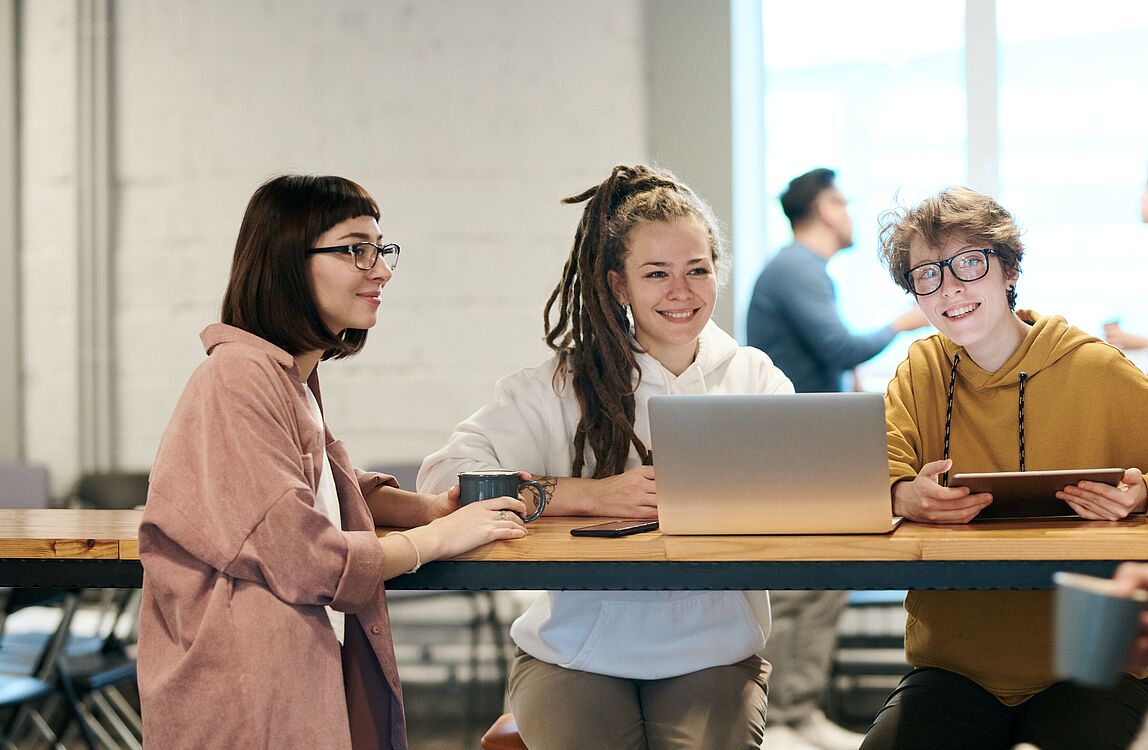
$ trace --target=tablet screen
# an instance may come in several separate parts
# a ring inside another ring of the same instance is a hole
[[[971,473],[954,474],[950,479],[949,487],[969,487],[972,492],[990,492],[993,496],[993,502],[979,513],[975,520],[1030,518],[1078,517],[1072,507],[1056,497],[1056,493],[1065,487],[1083,481],[1101,482],[1116,486],[1125,470],[1116,468],[1046,471]]]

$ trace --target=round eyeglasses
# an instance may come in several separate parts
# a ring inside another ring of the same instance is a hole
[[[945,260],[920,264],[905,272],[904,279],[916,296],[925,296],[936,292],[942,287],[945,268],[949,269],[957,280],[970,282],[982,279],[989,271],[988,257],[996,253],[991,249],[973,249],[964,251]]]
[[[393,270],[397,267],[400,251],[400,245],[392,243],[381,246],[371,242],[360,242],[352,244],[320,248],[313,248],[307,251],[308,255],[323,253],[349,253],[353,258],[355,266],[364,271],[373,269],[380,257],[389,270]]]

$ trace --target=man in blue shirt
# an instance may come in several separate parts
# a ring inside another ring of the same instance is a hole
[[[885,327],[868,334],[856,335],[847,330],[837,310],[835,289],[825,267],[832,255],[852,245],[852,224],[845,197],[835,185],[835,172],[821,167],[793,179],[779,198],[793,229],[794,242],[780,250],[765,267],[756,284],[748,312],[747,343],[764,350],[793,383],[797,392],[834,392],[842,390],[844,373],[879,353],[898,333],[927,325],[927,320],[916,305]],[[769,713],[764,746],[778,750],[856,750],[865,736],[834,725],[818,708],[828,686],[837,621],[849,598],[846,591],[771,591],[773,628],[763,654],[773,666],[769,690]]]
[[[826,269],[827,261],[839,251],[852,245],[852,224],[845,197],[835,185],[835,171],[819,167],[794,179],[779,199],[793,230],[794,242],[780,250],[766,265],[756,284],[747,316],[747,343],[765,351],[793,383],[797,392],[835,392],[843,389],[843,374],[881,352],[898,333],[927,325],[924,314],[915,306],[880,330],[856,336],[845,327],[836,307],[836,291]]]

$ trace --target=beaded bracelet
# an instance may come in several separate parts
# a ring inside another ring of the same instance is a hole
[[[405,539],[411,545],[414,550],[416,559],[414,565],[410,570],[406,571],[406,575],[417,572],[421,566],[421,556],[419,548],[413,539],[406,534],[408,533],[401,531],[395,531],[387,534],[387,536],[397,535]]]

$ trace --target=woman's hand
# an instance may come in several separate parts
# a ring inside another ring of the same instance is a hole
[[[1137,590],[1148,591],[1148,564],[1140,563],[1123,563],[1117,570],[1114,577],[1117,595],[1130,596]],[[1140,613],[1139,627],[1133,641],[1133,645],[1125,667],[1130,670],[1136,670],[1148,667],[1148,605]]]
[[[1055,494],[1058,498],[1068,503],[1079,516],[1092,520],[1118,520],[1124,518],[1131,513],[1144,511],[1148,495],[1141,471],[1135,467],[1125,471],[1119,484],[1115,486],[1097,482],[1083,481],[1073,486],[1068,486]]]
[[[433,495],[426,495],[425,504],[427,517],[423,523],[428,523],[433,520],[443,517],[458,510],[460,506],[461,487],[455,483],[445,492]],[[532,474],[521,470],[518,474],[520,480],[527,481],[533,479]]]
[[[470,503],[425,525],[403,532],[414,540],[420,551],[423,563],[460,554],[492,541],[521,538],[527,534],[521,515],[527,512],[526,505],[518,498],[500,497]]]
[[[913,521],[956,524],[969,522],[985,507],[993,501],[990,493],[971,493],[967,487],[944,487],[939,482],[939,477],[952,468],[952,459],[926,463],[914,480],[900,482],[893,487],[893,514]]]
[[[643,465],[614,476],[598,479],[544,476],[539,480],[550,489],[545,513],[546,517],[571,516],[603,516],[640,519],[657,519],[657,502],[654,477],[654,467]]]
[[[426,503],[428,517],[427,522],[444,517],[459,509],[460,487],[455,483],[447,491],[433,495],[428,495]]]
[[[403,528],[416,528],[459,509],[459,488],[455,485],[445,492],[437,494],[418,493],[400,489],[393,486],[383,485],[366,494],[365,499],[376,526],[391,526]]]
[[[654,467],[643,465],[614,476],[597,480],[596,493],[600,508],[600,515],[630,518],[648,518],[652,519],[657,517],[657,505]]]

